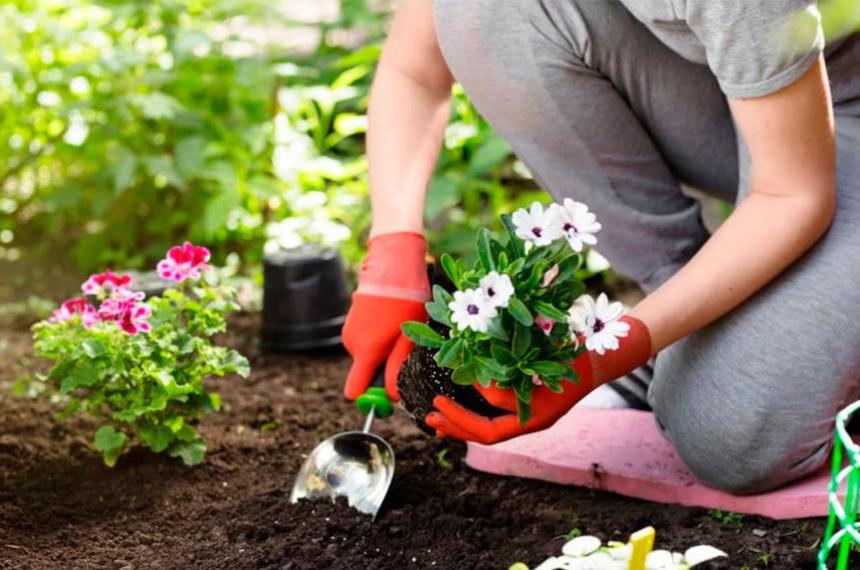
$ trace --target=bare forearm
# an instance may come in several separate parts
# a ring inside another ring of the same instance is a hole
[[[421,231],[425,193],[437,159],[449,113],[452,81],[437,44],[432,23],[432,3],[428,0],[414,0],[406,5],[396,17],[376,75],[372,91],[369,114],[368,149],[373,217],[372,235],[401,231]]]
[[[799,81],[776,93],[757,99],[734,99],[729,101],[738,128],[749,149],[751,159],[750,194],[690,262],[672,278],[635,308],[633,314],[649,326],[655,352],[684,336],[707,325],[741,304],[794,262],[822,236],[832,221],[836,205],[836,178],[834,121],[824,59],[820,59]]]
[[[783,271],[813,245],[826,230],[832,217],[832,207],[826,203],[801,197],[780,197],[753,193],[738,208],[689,263],[668,281],[645,299],[633,310],[632,315],[648,324],[652,339],[652,350],[656,352],[724,315],[742,303]]]

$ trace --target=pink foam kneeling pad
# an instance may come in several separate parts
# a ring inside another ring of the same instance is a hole
[[[777,519],[786,519],[825,516],[828,510],[829,465],[819,473],[789,486],[769,493],[747,496],[735,496],[709,488],[697,482],[670,445],[662,436],[651,413],[631,410],[578,409],[570,412],[550,429],[491,446],[469,444],[466,463],[474,469],[500,475],[530,478],[615,492],[626,496],[653,501],[760,515]]]

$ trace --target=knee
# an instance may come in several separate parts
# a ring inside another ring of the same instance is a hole
[[[680,440],[675,446],[678,454],[697,480],[709,487],[734,495],[746,495],[770,491],[796,478],[787,459],[791,450],[787,449],[781,450],[771,447],[766,454],[745,445],[737,445],[730,442],[713,442],[710,446],[692,445]],[[762,442],[764,447],[768,446],[768,442]]]
[[[677,454],[697,480],[709,487],[734,495],[756,494],[770,491],[815,471],[824,465],[829,456],[830,438],[825,437],[810,441],[809,437],[788,428],[780,429],[778,421],[764,417],[746,420],[732,416],[730,412],[716,415],[704,414],[694,418],[688,417],[680,424],[662,425]]]

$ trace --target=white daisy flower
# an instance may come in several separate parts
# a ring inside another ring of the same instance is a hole
[[[575,252],[581,252],[586,245],[593,246],[598,242],[595,235],[602,227],[596,220],[596,216],[590,212],[588,206],[566,197],[562,205],[554,204],[550,207],[549,212],[551,219]]]
[[[491,322],[497,315],[497,310],[480,289],[470,289],[470,290],[454,292],[454,300],[449,303],[449,308],[453,311],[452,320],[457,326],[460,331],[469,328],[478,332],[487,332]]]
[[[630,326],[626,323],[619,320],[623,313],[623,305],[619,302],[610,303],[605,293],[601,293],[596,301],[589,295],[583,295],[569,311],[569,323],[573,333],[584,336],[586,349],[602,355],[607,350],[616,350],[620,347],[618,339],[627,336]]]
[[[516,235],[527,242],[539,246],[546,246],[562,236],[560,227],[553,223],[549,210],[544,211],[542,204],[536,202],[531,205],[530,210],[520,209],[513,213],[512,220],[516,229]]]
[[[509,276],[506,274],[500,274],[496,271],[492,271],[481,279],[479,283],[481,290],[488,301],[496,308],[503,308],[507,307],[510,299],[514,293],[514,288]]]

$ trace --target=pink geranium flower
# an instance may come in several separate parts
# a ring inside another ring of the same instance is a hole
[[[101,304],[98,313],[102,320],[109,322],[115,322],[126,333],[132,335],[151,330],[151,326],[147,321],[151,314],[151,309],[147,304],[142,302],[145,294],[124,289],[113,292],[111,296]]]
[[[83,297],[66,300],[57,310],[52,313],[51,321],[56,323],[69,321],[77,315],[80,316],[82,324],[85,328],[89,328],[101,320],[95,308]]]
[[[151,309],[146,303],[134,304],[123,314],[118,322],[121,329],[128,334],[134,336],[141,332],[150,332],[151,326],[147,320],[151,315]]]
[[[129,288],[131,284],[131,276],[127,274],[118,275],[109,270],[105,271],[107,272],[92,275],[81,287],[84,294],[91,295],[102,295],[107,289],[114,290]]]
[[[200,271],[206,271],[210,269],[207,263],[211,257],[208,249],[202,246],[196,246],[186,241],[182,246],[173,246],[168,252],[166,258],[158,263],[157,270],[160,276],[164,279],[180,283],[188,279],[200,279]]]

